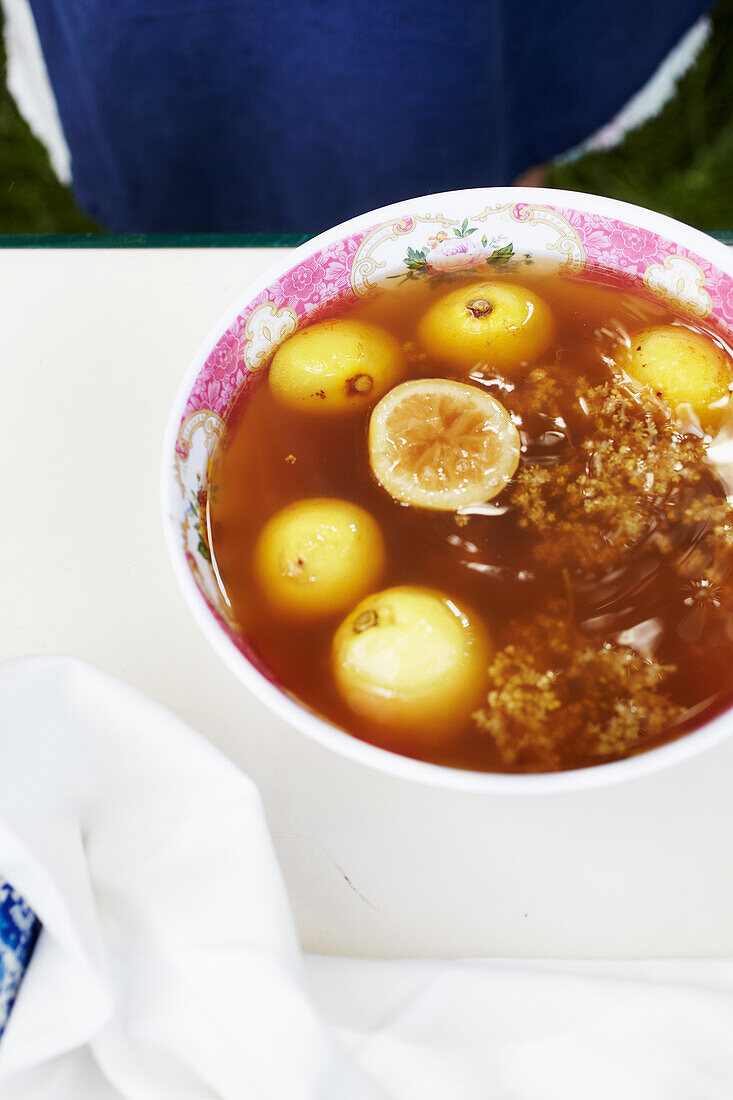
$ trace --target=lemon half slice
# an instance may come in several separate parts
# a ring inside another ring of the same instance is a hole
[[[516,471],[520,455],[520,436],[506,409],[494,398],[477,387],[446,379],[423,379],[406,382],[392,389],[377,404],[370,419],[369,448],[372,471],[380,483],[395,500],[427,509],[450,511],[490,500],[502,490]]]

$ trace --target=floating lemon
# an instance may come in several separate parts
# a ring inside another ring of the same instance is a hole
[[[385,553],[381,532],[375,520],[362,508],[344,500],[324,498],[301,500],[284,508],[268,521],[261,533],[255,549],[255,572],[260,586],[273,608],[281,613],[301,618],[320,617],[343,612],[378,582],[384,567]]]
[[[372,720],[412,731],[423,741],[435,741],[458,730],[484,693],[491,648],[483,625],[448,596],[434,589],[408,586],[387,589],[361,601],[339,627],[334,638],[332,654],[334,674],[340,692],[353,711]]]
[[[344,319],[317,323],[292,336],[277,349],[270,368],[269,383],[273,394],[283,403],[293,408],[330,414],[341,414],[370,405],[404,376],[405,369],[403,353],[398,341],[388,332],[370,323]]]
[[[499,370],[510,369],[532,360],[546,351],[553,339],[554,323],[552,312],[543,299],[529,289],[513,283],[479,282],[449,293],[440,299],[425,313],[418,327],[418,337],[425,350],[437,359],[467,372],[480,365]]]
[[[484,502],[497,495],[512,477],[518,465],[520,454],[519,434],[506,409],[494,398],[475,386],[445,379],[425,379],[405,382],[392,390],[378,403],[371,416],[369,430],[369,450],[372,470],[379,482],[397,501],[429,509],[453,511],[463,506]]]
[[[632,378],[665,398],[673,406],[688,402],[703,421],[710,419],[709,406],[727,395],[733,376],[733,365],[727,355],[712,340],[693,330],[677,325],[664,325],[643,330],[631,336],[631,345],[627,353],[619,358],[619,364]]]

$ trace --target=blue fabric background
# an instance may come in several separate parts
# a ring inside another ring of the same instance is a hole
[[[72,157],[76,192],[83,207],[106,227],[122,231],[213,231],[314,232],[372,207],[426,192],[511,181],[519,172],[573,146],[615,115],[707,5],[703,0],[483,0],[197,0],[31,0]]]

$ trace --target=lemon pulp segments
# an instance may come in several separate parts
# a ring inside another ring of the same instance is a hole
[[[484,502],[496,496],[513,476],[519,462],[521,444],[519,434],[506,409],[494,398],[477,387],[447,379],[424,379],[402,383],[383,397],[372,413],[369,429],[369,445],[371,468],[379,483],[398,501],[428,509],[453,511],[463,506]]]

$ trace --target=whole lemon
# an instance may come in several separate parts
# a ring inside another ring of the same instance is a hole
[[[683,403],[689,403],[703,422],[710,420],[710,406],[728,395],[733,373],[731,361],[722,349],[710,339],[698,332],[679,325],[663,325],[642,330],[632,335],[629,349],[620,356],[618,362],[631,378],[664,397],[673,407]]]
[[[547,350],[554,336],[554,321],[552,312],[543,299],[527,288],[515,283],[487,282],[475,283],[451,292],[442,297],[425,313],[418,326],[418,338],[425,351],[438,360],[467,372],[480,365],[501,370],[515,368],[536,358]]]
[[[485,688],[491,646],[484,627],[477,619],[442,592],[428,588],[403,586],[381,591],[362,600],[339,626],[334,638],[332,653],[334,676],[341,694],[353,711],[372,720],[413,732],[418,741],[428,742],[445,739],[457,731],[479,701]]]
[[[405,364],[401,346],[391,334],[371,323],[346,319],[319,322],[290,337],[277,350],[270,366],[269,383],[273,394],[283,403],[293,408],[320,413],[341,414],[369,406],[404,376]]]
[[[274,610],[285,615],[301,618],[317,618],[343,612],[379,582],[385,563],[384,543],[378,524],[363,508],[342,499],[315,498],[300,501],[285,507],[267,522],[257,541],[254,558],[255,572],[260,587]]]

